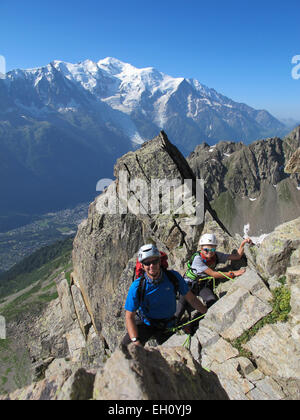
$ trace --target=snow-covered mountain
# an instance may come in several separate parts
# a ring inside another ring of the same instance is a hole
[[[45,67],[27,70],[18,70],[8,73],[6,81],[10,96],[11,111],[22,111],[34,118],[47,118],[52,112],[58,112],[62,115],[79,112],[90,112],[94,107],[102,115],[97,115],[98,123],[117,131],[132,142],[139,144],[157,134],[160,129],[164,129],[172,140],[185,151],[192,151],[197,144],[206,141],[212,144],[220,140],[244,141],[248,143],[259,138],[283,134],[284,125],[264,110],[256,110],[244,104],[237,103],[205,86],[195,79],[173,78],[151,67],[140,69],[110,57],[95,63],[89,60],[77,64],[55,61]]]
[[[76,64],[56,60],[44,67],[25,70],[15,70],[7,73],[5,79],[0,79],[0,193],[2,198],[0,209],[0,230],[2,214],[15,211],[24,212],[42,212],[91,200],[95,194],[95,185],[99,179],[112,177],[113,166],[117,158],[147,140],[156,136],[161,129],[165,130],[169,138],[184,154],[193,151],[196,146],[204,141],[211,145],[220,140],[243,141],[247,143],[255,139],[284,134],[285,126],[266,111],[255,110],[244,104],[237,103],[193,79],[173,78],[151,67],[140,69],[113,58],[106,58],[95,63],[89,60]]]

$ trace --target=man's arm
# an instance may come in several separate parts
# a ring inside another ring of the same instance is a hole
[[[138,331],[135,320],[136,313],[135,312],[131,312],[127,310],[125,312],[125,318],[127,331],[129,335],[130,339],[131,339],[134,337],[138,337]],[[140,341],[136,341],[134,344],[140,345],[141,344]]]
[[[187,294],[186,293],[185,298],[191,306],[199,312],[204,314],[205,313],[207,312],[207,308],[204,304],[203,306],[202,302],[189,290]]]

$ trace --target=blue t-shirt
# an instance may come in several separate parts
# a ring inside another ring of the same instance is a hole
[[[147,318],[154,319],[168,319],[173,317],[176,311],[176,297],[173,283],[168,279],[167,275],[163,272],[163,278],[161,282],[157,284],[151,283],[146,279],[146,284],[144,298],[140,305],[139,299],[137,295],[138,288],[140,281],[140,279],[135,280],[132,284],[129,290],[125,304],[125,310],[132,312],[136,312],[138,309],[144,322],[149,325],[150,324]],[[189,289],[181,275],[177,272],[172,270],[178,279],[179,293],[184,296],[188,293]]]

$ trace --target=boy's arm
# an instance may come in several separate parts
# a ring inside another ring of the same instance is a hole
[[[204,272],[209,276],[218,279],[223,279],[226,277],[220,271],[220,273],[209,268]],[[224,274],[228,277],[232,278],[240,276],[245,273],[246,270],[242,268],[242,269],[228,272],[224,272]]]
[[[228,259],[232,261],[236,260],[240,260],[244,254],[244,247],[246,243],[251,244],[253,243],[251,239],[249,238],[247,238],[243,240],[236,254],[233,254],[229,255]]]

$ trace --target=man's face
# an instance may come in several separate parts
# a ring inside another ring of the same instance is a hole
[[[158,278],[160,275],[160,257],[152,257],[147,259],[142,263],[143,267],[144,270],[149,277],[154,280]]]

